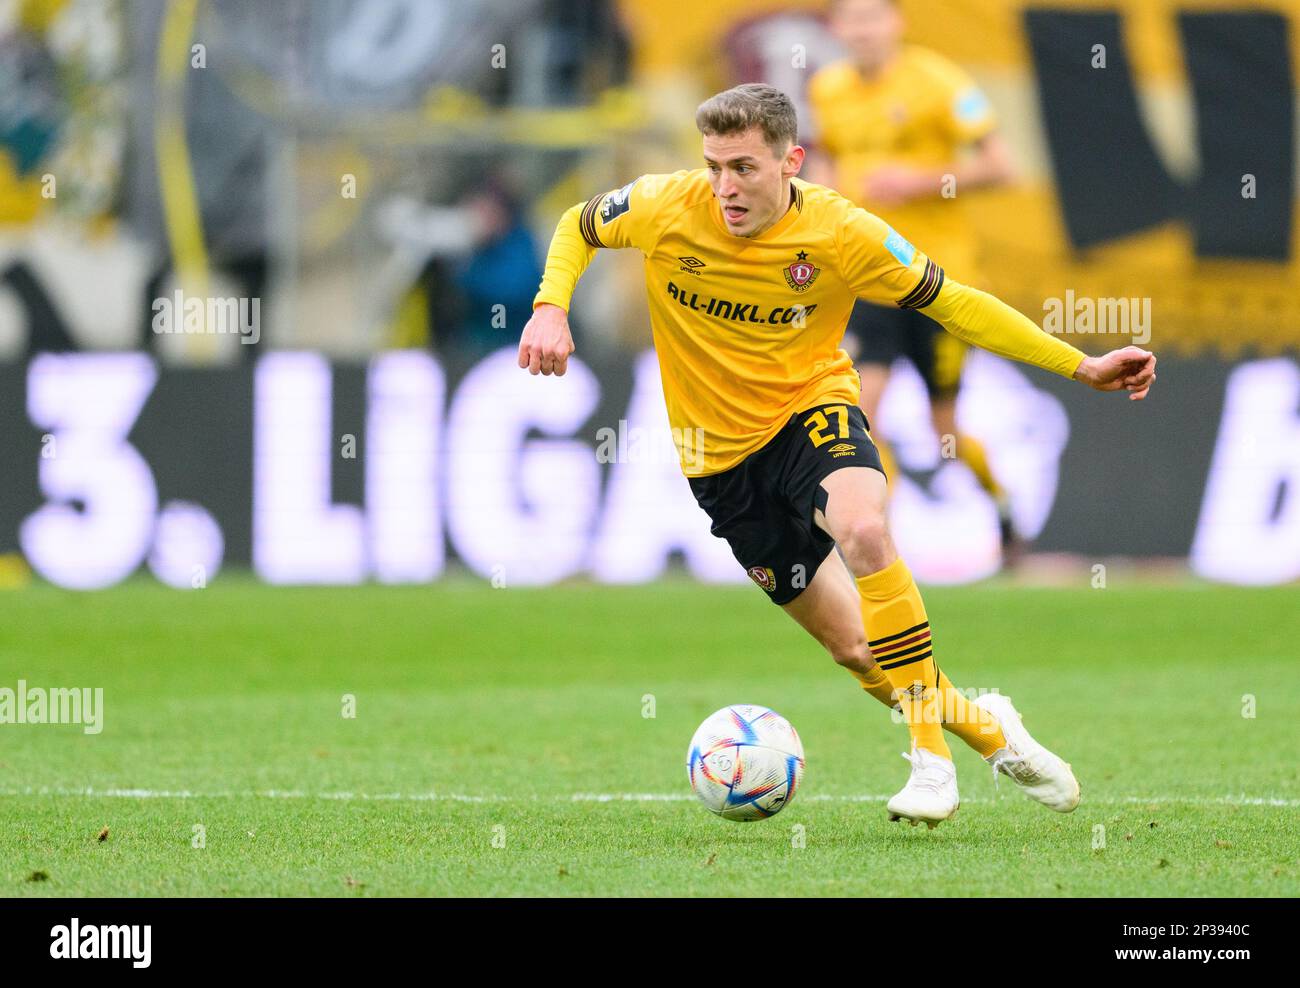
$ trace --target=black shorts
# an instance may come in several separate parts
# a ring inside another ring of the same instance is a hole
[[[794,416],[771,441],[731,469],[710,476],[688,478],[698,503],[712,519],[711,533],[726,540],[748,574],[778,605],[790,602],[808,585],[817,569],[835,547],[832,538],[814,523],[814,511],[825,508],[826,491],[819,485],[826,476],[843,467],[869,467],[883,472],[879,455],[868,433],[868,424],[858,406],[832,404],[813,407]]]
[[[880,305],[859,301],[855,305],[847,326],[845,346],[856,365],[871,364],[891,365],[898,357],[907,357],[918,370],[932,399],[950,400],[956,397],[967,346],[919,310]]]

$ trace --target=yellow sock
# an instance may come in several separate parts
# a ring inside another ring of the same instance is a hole
[[[956,689],[946,675],[939,669],[938,683],[944,728],[959,738],[983,757],[987,758],[1006,745],[1006,740],[998,722],[991,714],[970,702]]]
[[[893,688],[887,677],[880,669],[879,665],[873,665],[868,673],[863,674],[850,669],[851,674],[861,683],[863,689],[880,702],[891,709],[897,705],[893,695]]]
[[[915,744],[943,757],[952,758],[943,736],[936,665],[932,653],[929,624],[919,591],[905,563],[899,558],[882,570],[857,579],[862,605],[863,618],[869,646],[879,667],[892,686]]]
[[[968,434],[959,434],[956,438],[956,447],[957,457],[971,469],[983,489],[996,500],[1001,501],[1006,495],[1004,490],[992,473],[983,444],[976,438]]]

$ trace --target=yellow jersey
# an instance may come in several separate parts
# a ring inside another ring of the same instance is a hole
[[[792,179],[790,205],[781,219],[757,237],[738,237],[728,230],[705,168],[646,176],[569,209],[555,231],[535,306],[546,302],[568,309],[575,284],[598,248],[635,248],[642,251],[652,328],[669,420],[685,472],[694,476],[724,472],[767,443],[799,411],[821,403],[857,404],[860,382],[848,355],[839,346],[855,299],[923,309],[962,338],[1071,376],[1083,355],[995,299],[945,278],[943,270],[881,219],[854,205],[834,190]]]
[[[834,186],[852,201],[881,216],[933,256],[942,258],[946,270],[965,281],[977,280],[977,243],[960,194],[945,197],[937,186],[934,195],[893,207],[872,201],[865,190],[868,176],[883,165],[897,165],[932,171],[956,163],[963,149],[990,134],[998,126],[990,102],[966,72],[933,50],[906,45],[876,78],[865,79],[851,60],[836,62],[815,73],[809,82],[808,97],[813,122],[810,139],[834,161]]]

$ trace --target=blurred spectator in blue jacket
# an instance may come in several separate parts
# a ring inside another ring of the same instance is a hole
[[[475,350],[493,349],[516,341],[531,312],[531,305],[542,275],[537,243],[525,222],[523,209],[504,188],[493,182],[472,192],[461,204],[474,216],[479,237],[471,254],[453,266],[452,278],[462,297],[458,324],[448,327],[455,341]]]
[[[523,207],[498,180],[490,180],[470,190],[450,206],[431,206],[401,195],[382,205],[377,217],[380,232],[395,248],[382,278],[395,293],[413,284],[421,285],[428,303],[429,340],[437,349],[464,351],[474,355],[515,343],[531,312],[531,303],[542,275],[538,244],[525,222]]]

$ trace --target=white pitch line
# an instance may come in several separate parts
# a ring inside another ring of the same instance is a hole
[[[108,788],[100,789],[92,788],[27,787],[20,789],[0,789],[0,797],[35,796],[116,798],[145,800],[156,799],[213,799],[236,798],[281,799],[314,799],[338,801],[381,801],[424,802],[443,801],[481,803],[514,801],[511,797],[490,795],[483,796],[454,793],[385,793],[323,792],[315,793],[298,790],[233,790],[198,792],[186,790],[165,790]]]
[[[386,802],[539,803],[688,802],[696,798],[690,793],[603,793],[581,792],[565,796],[516,796],[429,792],[402,793],[312,792],[285,789],[196,791],[135,788],[105,788],[27,787],[0,789],[0,798],[30,796],[148,799],[217,799],[240,798]],[[1278,808],[1300,808],[1300,799],[1227,795],[1218,797],[1166,795],[1148,796],[1131,795],[1085,799],[1085,805],[1132,805],[1155,804],[1266,806]],[[890,795],[861,794],[808,794],[802,801],[848,803],[885,802]],[[963,799],[967,803],[992,803],[993,799]]]

